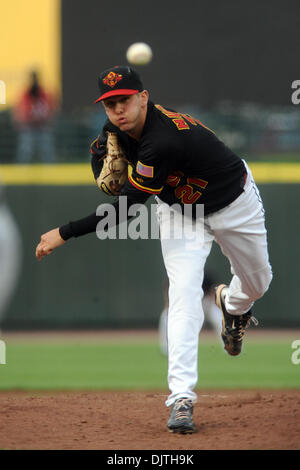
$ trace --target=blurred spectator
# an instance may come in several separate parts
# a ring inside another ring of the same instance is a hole
[[[44,163],[50,163],[55,160],[55,156],[53,134],[53,121],[57,104],[53,96],[44,89],[40,84],[37,72],[33,71],[30,76],[30,81],[29,85],[21,96],[13,111],[13,116],[18,132],[17,153],[16,158],[18,163],[28,163],[33,160],[35,151],[40,157]]]
[[[211,275],[205,272],[204,278],[202,286],[203,292],[203,298],[202,302],[205,318],[205,322],[209,323],[214,330],[219,340],[221,341],[222,320],[222,316],[221,312],[215,303],[215,287],[217,283],[211,276]],[[167,345],[167,320],[169,300],[168,297],[168,290],[169,286],[168,279],[166,279],[163,286],[164,302],[164,307],[159,319],[159,339],[161,352],[166,355],[168,354]]]
[[[1,328],[7,308],[14,292],[16,287],[20,272],[22,257],[22,245],[21,238],[18,227],[12,214],[4,198],[4,189],[0,180],[0,328]]]

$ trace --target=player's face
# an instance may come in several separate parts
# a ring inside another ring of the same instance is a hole
[[[122,131],[123,131],[135,138],[139,138],[144,125],[146,115],[148,98],[148,93],[145,89],[143,92],[128,96],[114,96],[102,101],[107,115],[110,121]]]

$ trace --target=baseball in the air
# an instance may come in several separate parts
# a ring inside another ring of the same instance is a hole
[[[145,65],[149,63],[152,59],[153,54],[152,51],[151,47],[147,44],[142,42],[138,42],[133,44],[128,48],[126,53],[126,57],[129,63],[135,65]]]

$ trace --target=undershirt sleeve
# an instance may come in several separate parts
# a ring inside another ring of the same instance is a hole
[[[77,238],[86,234],[96,232],[97,227],[98,223],[106,217],[106,215],[98,216],[95,212],[85,217],[75,221],[71,221],[64,225],[59,228],[59,232],[61,236],[65,241],[73,237]],[[134,204],[144,204],[150,195],[142,191],[138,191],[134,196],[134,198],[127,196],[127,208],[128,209]],[[122,222],[131,218],[133,216],[128,216],[128,210],[126,214],[122,215],[122,219],[120,220],[119,202],[119,198],[112,204],[115,209],[116,216],[115,220],[117,225]]]

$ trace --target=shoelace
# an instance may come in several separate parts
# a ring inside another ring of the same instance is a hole
[[[234,336],[239,342],[243,339],[245,332],[245,331],[249,326],[251,321],[253,322],[256,327],[259,323],[258,320],[253,316],[251,316],[245,320],[241,315],[240,317],[236,317],[238,318],[234,320],[234,326],[231,331],[232,336]]]
[[[192,401],[189,399],[178,399],[175,404],[174,406],[175,414],[175,419],[178,420],[186,418],[189,414],[192,406]]]
[[[230,334],[231,332],[232,336],[237,337],[238,341],[242,340],[245,333],[245,331],[249,326],[251,321],[253,322],[256,327],[259,323],[258,320],[253,316],[252,315],[248,318],[244,319],[243,316],[237,317],[237,318],[234,322],[234,326],[231,330],[230,328]],[[225,297],[226,293],[224,292],[222,296],[222,300],[225,306]],[[228,288],[226,291],[227,292]]]

